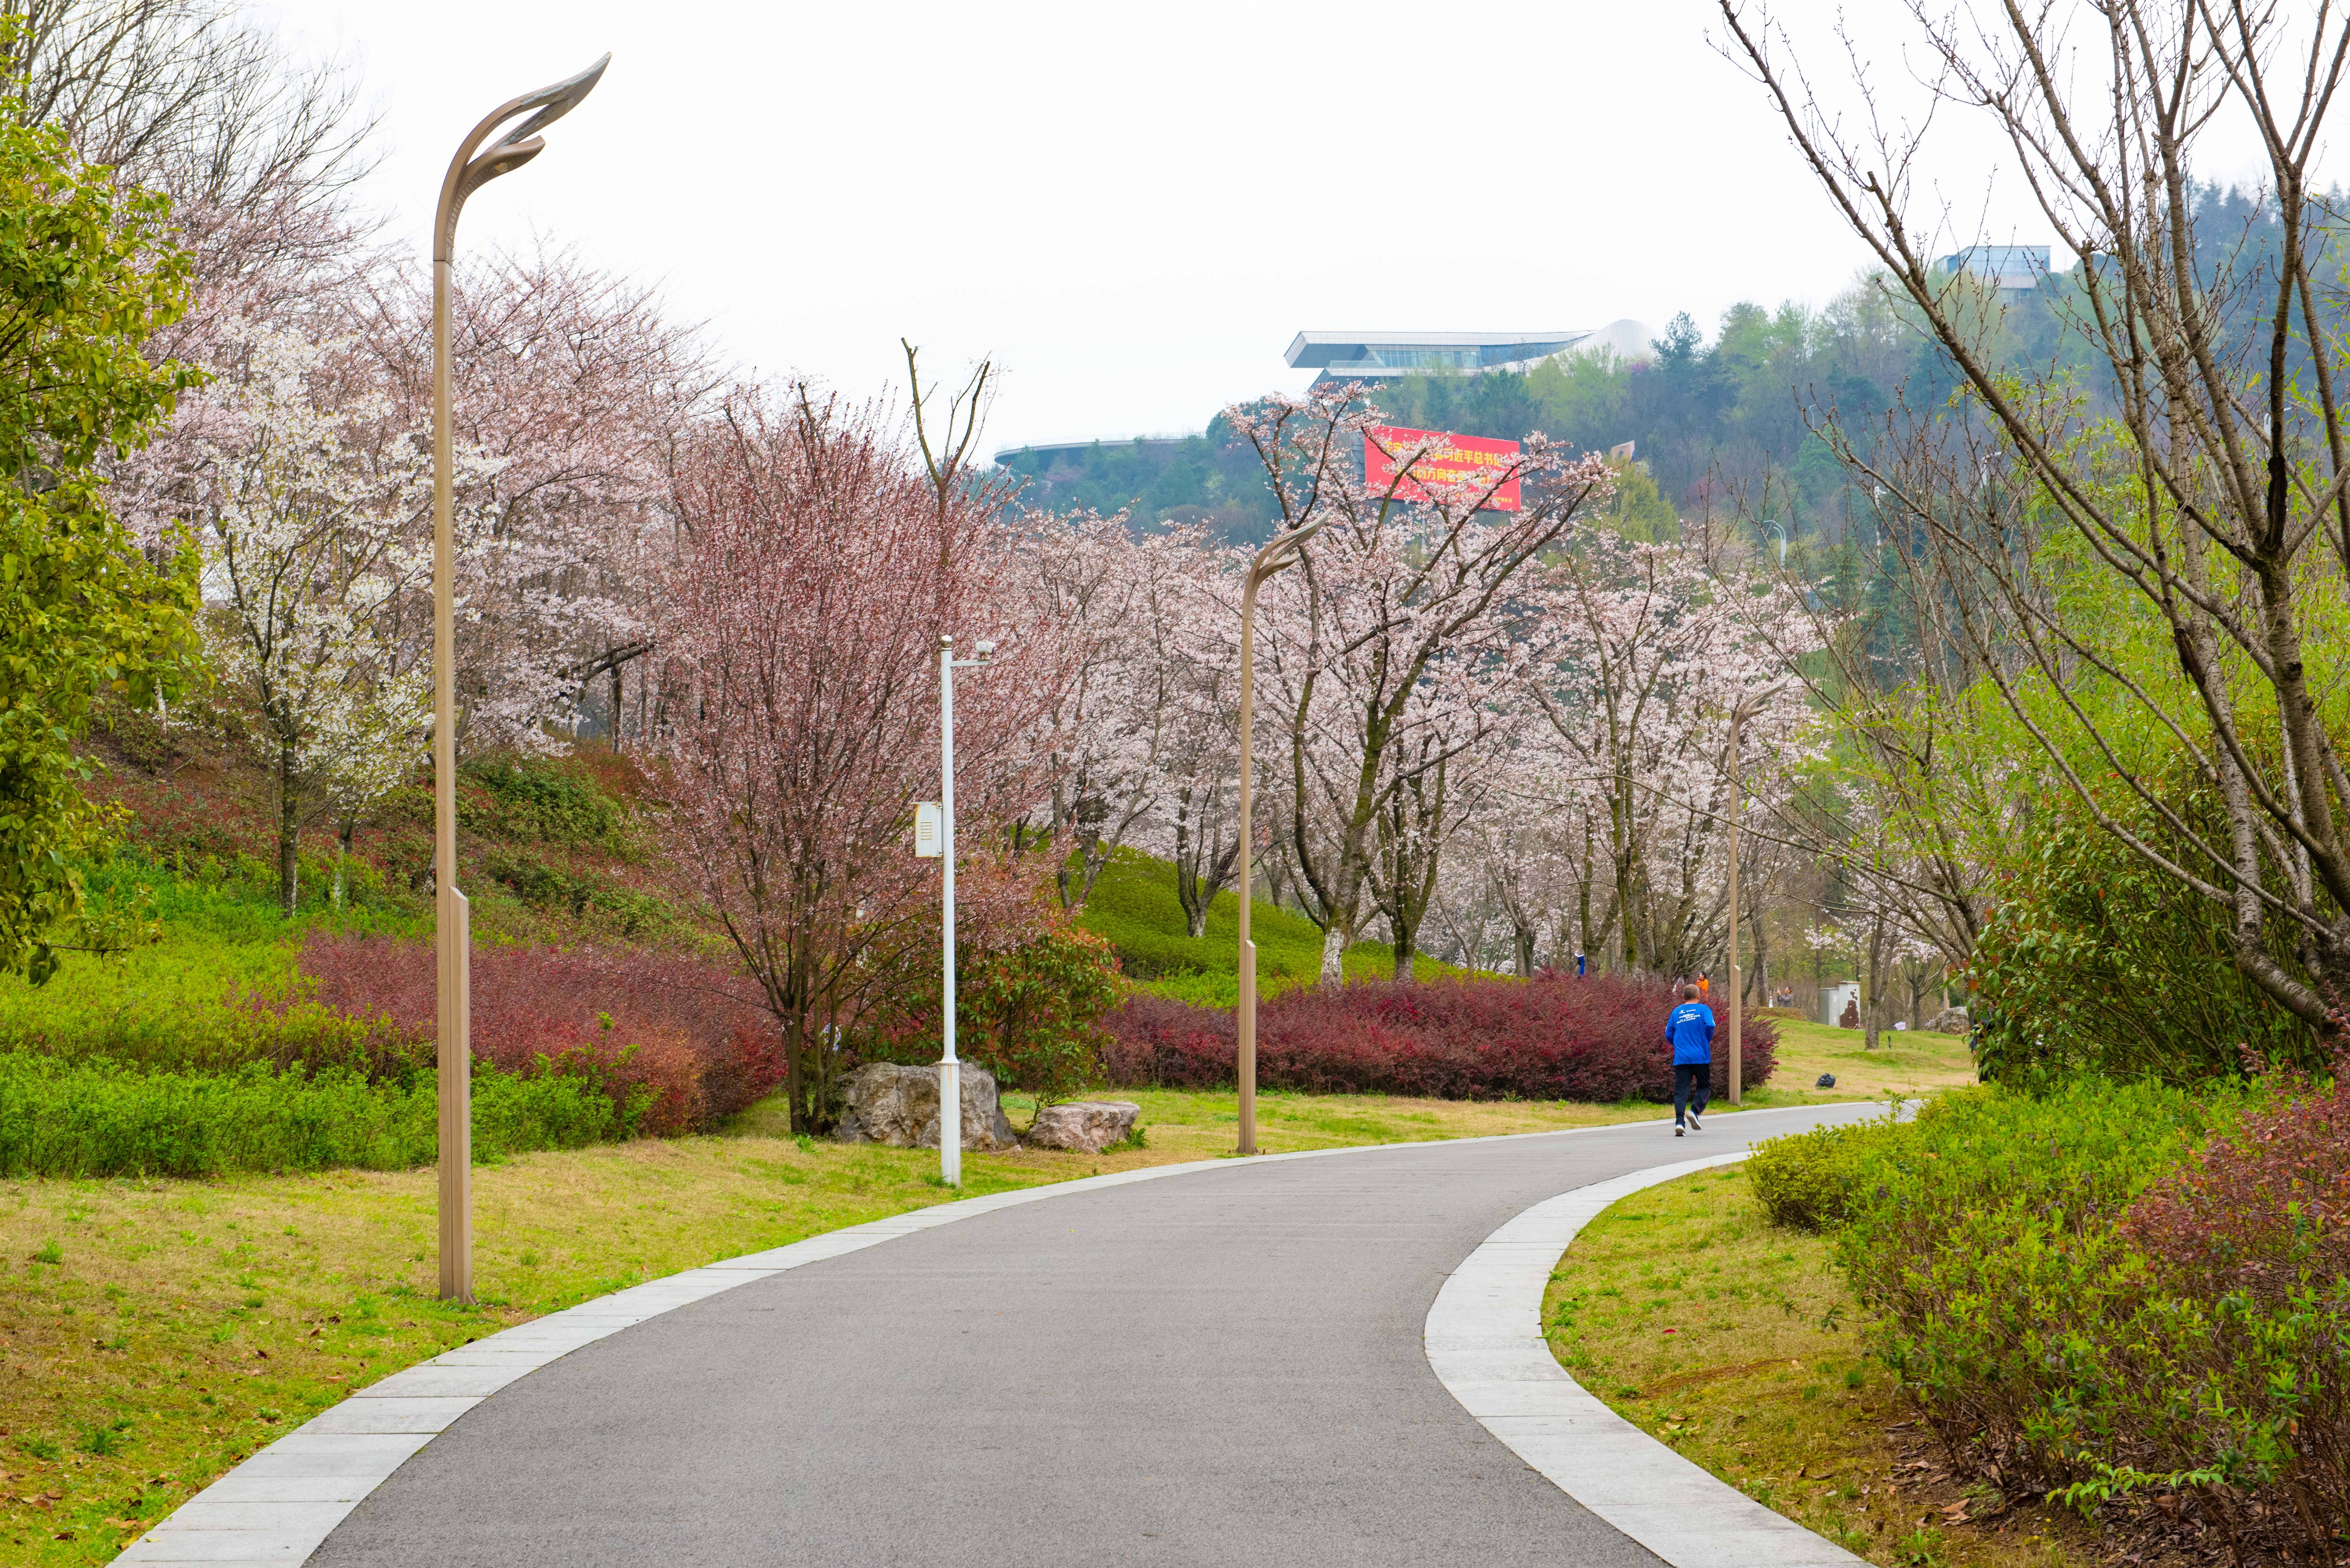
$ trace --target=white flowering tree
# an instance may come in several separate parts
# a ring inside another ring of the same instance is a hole
[[[347,820],[394,784],[418,759],[429,702],[429,646],[416,602],[431,565],[420,526],[430,503],[429,448],[385,394],[367,381],[348,339],[320,341],[250,321],[224,337],[218,377],[188,404],[156,459],[170,467],[157,486],[182,505],[203,546],[208,646],[220,676],[245,698],[265,731],[275,789],[279,905],[289,917],[297,905],[297,837],[304,822],[331,803]]]

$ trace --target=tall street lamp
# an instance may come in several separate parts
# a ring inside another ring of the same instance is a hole
[[[1254,555],[1246,578],[1242,605],[1239,755],[1239,849],[1237,964],[1238,989],[1236,1074],[1239,1102],[1239,1154],[1245,1156],[1257,1153],[1255,1102],[1256,950],[1251,937],[1251,872],[1253,854],[1253,622],[1256,598],[1261,584],[1299,560],[1299,546],[1327,522],[1327,514],[1269,542]]]
[[[956,946],[954,835],[953,671],[959,668],[985,668],[993,662],[994,642],[983,639],[975,644],[976,659],[955,659],[951,637],[942,634],[940,639],[941,696],[941,791],[940,849],[943,866],[942,896],[943,956],[942,1057],[939,1064],[941,1178],[950,1187],[961,1185],[961,1132],[960,1065],[956,1046]]]
[[[1788,684],[1784,679],[1742,697],[1731,709],[1728,750],[1729,801],[1728,814],[1729,983],[1728,992],[1729,1096],[1733,1106],[1742,1104],[1742,981],[1739,961],[1739,875],[1738,843],[1742,786],[1740,777],[1740,732],[1744,722],[1757,713]]]
[[[608,53],[580,75],[507,102],[484,119],[460,144],[450,164],[439,198],[433,233],[434,667],[436,691],[434,718],[438,1128],[439,1291],[441,1297],[472,1303],[469,932],[467,901],[456,886],[453,640],[452,458],[450,307],[454,232],[462,204],[480,186],[528,162],[545,148],[536,132],[576,108],[596,86],[612,57]],[[531,117],[475,156],[490,135],[525,112]]]

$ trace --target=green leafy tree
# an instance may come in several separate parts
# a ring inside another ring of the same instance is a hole
[[[108,171],[83,163],[58,130],[19,124],[19,104],[0,99],[0,969],[44,981],[54,969],[57,934],[78,917],[83,895],[73,857],[103,836],[108,817],[78,787],[85,767],[74,750],[101,694],[140,702],[176,686],[192,665],[197,586],[194,553],[172,540],[145,550],[109,511],[99,463],[140,446],[197,375],[177,361],[150,362],[141,345],[186,309],[191,258],[171,235],[162,197],[116,183]]]

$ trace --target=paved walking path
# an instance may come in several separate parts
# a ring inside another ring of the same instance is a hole
[[[432,1565],[968,1564],[1657,1564],[1659,1559],[1582,1507],[1480,1424],[1431,1369],[1422,1327],[1447,1276],[1513,1216],[1567,1190],[1871,1109],[1868,1106],[1719,1116],[1686,1140],[1659,1124],[1344,1152],[1326,1157],[1223,1162],[1157,1179],[1064,1189],[733,1285],[592,1341],[504,1386],[407,1457],[307,1557],[322,1568]],[[167,1523],[128,1559],[190,1562]],[[265,1560],[219,1541],[213,1559]],[[302,1562],[298,1533],[270,1557]]]

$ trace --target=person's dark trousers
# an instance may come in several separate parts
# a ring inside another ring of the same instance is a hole
[[[1711,1064],[1676,1064],[1673,1068],[1675,1119],[1676,1125],[1682,1125],[1686,1110],[1693,1108],[1700,1117],[1710,1099]]]

